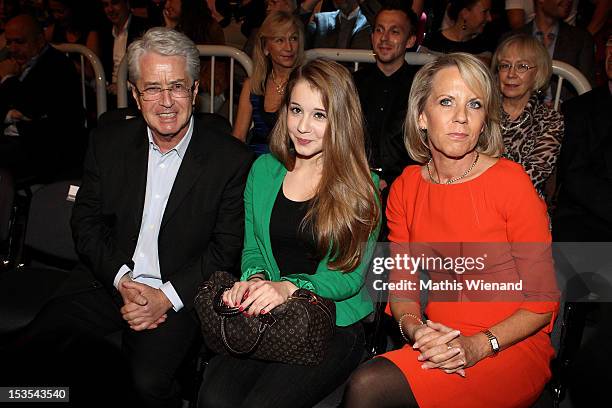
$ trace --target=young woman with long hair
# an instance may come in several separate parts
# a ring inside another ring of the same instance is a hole
[[[311,407],[345,381],[364,354],[364,335],[360,320],[372,312],[373,306],[364,286],[364,279],[380,225],[380,211],[376,177],[370,173],[364,149],[363,122],[359,100],[348,70],[335,62],[315,60],[294,71],[287,86],[287,93],[280,108],[278,121],[272,132],[270,143],[271,154],[261,155],[251,170],[245,192],[245,242],[242,258],[242,276],[240,281],[224,294],[223,300],[231,307],[239,306],[248,316],[258,316],[269,312],[287,300],[296,289],[304,288],[336,302],[336,329],[322,364],[311,366],[286,364],[223,356],[214,357],[208,366],[200,393],[200,406],[240,406]]]

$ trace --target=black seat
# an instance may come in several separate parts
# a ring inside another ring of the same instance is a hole
[[[107,111],[101,115],[98,119],[98,129],[106,126],[117,121],[128,120],[132,118],[141,117],[140,111],[134,107],[128,107],[124,108],[119,108]]]
[[[11,254],[10,251],[11,247],[10,242],[10,234],[13,210],[14,194],[14,188],[12,178],[9,172],[4,170],[0,169],[0,271],[10,263]]]
[[[33,193],[26,227],[24,257],[21,265],[8,271],[0,277],[0,335],[12,333],[26,326],[53,296],[78,261],[73,244],[70,226],[70,219],[74,197],[69,194],[72,186],[79,186],[79,181],[65,181],[46,185]]]

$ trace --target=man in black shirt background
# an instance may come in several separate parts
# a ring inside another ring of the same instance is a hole
[[[371,38],[377,64],[367,66],[355,73],[354,77],[367,125],[366,142],[370,167],[381,175],[380,188],[384,191],[403,170],[407,165],[416,163],[408,156],[403,139],[403,124],[405,117],[409,92],[414,75],[420,66],[410,66],[404,60],[406,50],[414,45],[417,20],[416,14],[401,1],[390,0],[377,13]]]

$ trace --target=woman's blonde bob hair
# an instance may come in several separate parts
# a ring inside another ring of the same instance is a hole
[[[503,142],[500,129],[501,108],[499,91],[488,68],[475,56],[465,53],[453,53],[443,55],[425,65],[418,71],[413,80],[410,92],[404,130],[404,141],[409,154],[416,162],[423,163],[428,161],[431,156],[427,138],[427,130],[419,128],[419,117],[424,111],[427,101],[430,96],[436,74],[445,68],[456,67],[460,73],[467,86],[482,99],[485,112],[485,126],[477,141],[476,150],[481,153],[494,157],[499,157],[503,151]]]
[[[515,47],[518,55],[527,60],[533,61],[536,66],[536,70],[535,79],[531,91],[545,90],[549,82],[552,75],[552,61],[545,47],[534,37],[524,33],[520,33],[511,36],[505,39],[497,48],[493,56],[491,64],[491,71],[497,74],[501,54],[511,47]],[[499,75],[496,75],[497,82],[499,79]]]
[[[277,11],[269,14],[263,22],[257,34],[253,52],[253,72],[251,76],[251,91],[257,95],[264,95],[266,80],[272,68],[272,62],[269,56],[266,55],[266,41],[273,39],[275,37],[283,37],[295,32],[298,38],[298,48],[296,57],[293,68],[297,67],[303,62],[304,54],[304,37],[303,26],[299,18],[292,14],[282,11]]]
[[[344,272],[351,272],[360,265],[364,256],[366,243],[379,224],[380,216],[378,190],[371,177],[365,151],[363,118],[359,98],[350,73],[346,68],[335,62],[315,59],[296,69],[291,74],[279,112],[277,122],[270,135],[270,151],[290,172],[295,167],[296,153],[288,129],[288,117],[292,94],[296,84],[305,82],[310,88],[318,92],[327,116],[327,125],[322,142],[322,176],[303,224],[312,224],[319,256],[329,255],[328,268]]]

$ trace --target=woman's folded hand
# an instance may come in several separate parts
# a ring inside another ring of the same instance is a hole
[[[239,306],[244,313],[249,316],[257,316],[268,312],[277,306],[283,303],[298,289],[293,283],[286,281],[275,282],[264,280],[253,280],[255,281],[237,282],[232,289],[226,292],[223,298],[230,307]]]
[[[465,368],[469,368],[485,357],[487,356],[487,348],[488,344],[485,336],[481,333],[471,336],[467,336],[461,335],[458,331],[439,323],[427,321],[427,326],[441,333],[441,335],[425,343],[419,344],[419,350],[421,353],[419,360],[424,362],[422,368],[426,369],[437,368],[444,370],[448,374],[456,373],[465,377]]]
[[[251,286],[260,281],[251,280],[247,281],[240,281],[236,282],[231,289],[225,291],[222,298],[224,303],[229,307],[239,307],[243,299],[245,299],[249,292]]]

